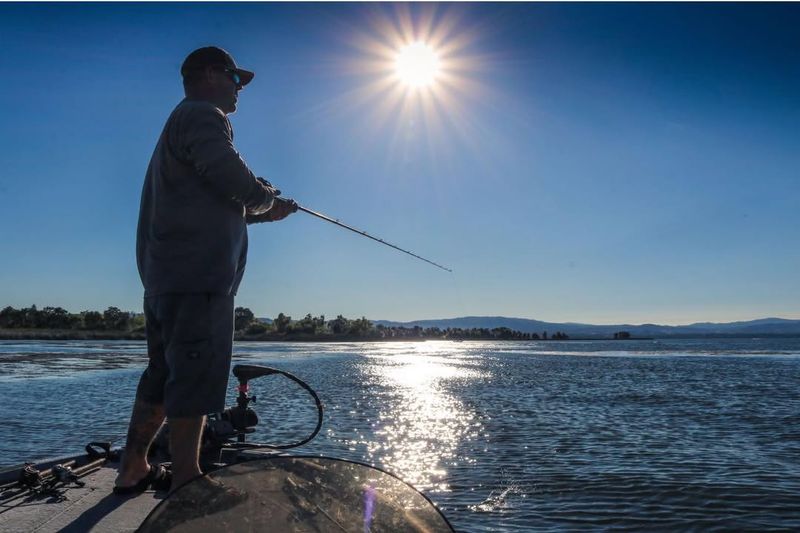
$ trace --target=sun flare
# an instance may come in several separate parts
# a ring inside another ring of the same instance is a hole
[[[493,54],[481,48],[484,28],[476,18],[475,23],[463,6],[452,4],[417,3],[413,4],[376,4],[365,19],[353,25],[344,25],[339,35],[347,45],[341,58],[337,60],[340,72],[347,75],[351,83],[349,89],[309,112],[319,117],[325,115],[347,117],[348,121],[355,119],[365,142],[372,144],[387,140],[387,157],[394,162],[398,158],[408,161],[413,150],[426,150],[428,156],[441,162],[457,157],[455,151],[464,146],[473,153],[482,153],[483,125],[478,122],[478,112],[496,99],[486,68]],[[452,173],[453,185],[457,185],[457,173]],[[493,161],[486,161],[487,168],[493,166]]]
[[[428,45],[423,42],[419,41],[406,46],[398,52],[395,63],[396,74],[403,83],[413,88],[418,88],[430,86],[435,82],[440,68],[438,54]]]

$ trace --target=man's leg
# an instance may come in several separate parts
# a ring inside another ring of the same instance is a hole
[[[148,474],[149,470],[147,455],[149,448],[165,417],[163,405],[151,404],[141,399],[139,394],[137,394],[128,431],[120,472],[115,482],[116,486],[128,487],[134,485]]]
[[[169,418],[170,430],[170,450],[172,461],[172,477],[171,489],[174,490],[190,480],[202,474],[199,464],[199,457],[202,431],[205,421],[205,416],[197,416],[193,417],[173,417]]]
[[[119,474],[115,482],[115,486],[128,487],[134,485],[146,476],[149,471],[147,456],[151,443],[165,419],[164,396],[163,391],[167,373],[163,335],[163,325],[157,310],[159,298],[146,297],[143,303],[146,325],[148,364],[140,379],[137,389],[124,452]]]
[[[165,385],[165,409],[170,428],[170,450],[172,461],[172,490],[202,473],[198,464],[202,434],[206,414],[224,411],[227,385],[231,361],[233,333],[233,296],[205,294],[183,294],[173,298],[179,310],[174,313],[176,320],[165,351],[167,364],[170,369],[170,376]]]

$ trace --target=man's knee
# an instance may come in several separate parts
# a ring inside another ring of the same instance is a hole
[[[142,374],[139,381],[136,392],[136,402],[142,402],[150,405],[163,407],[164,403],[164,388],[166,381],[166,375],[156,372],[148,366]]]

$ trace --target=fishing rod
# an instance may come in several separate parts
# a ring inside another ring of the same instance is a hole
[[[326,221],[332,223],[383,244],[417,258],[439,268],[452,273],[451,269],[434,262],[409,251],[392,244],[382,239],[373,236],[364,231],[357,229],[325,215],[297,204],[297,209]]]
[[[41,471],[32,463],[27,463],[19,472],[19,476],[16,480],[0,485],[0,506],[5,507],[0,510],[0,515],[19,506],[22,502],[6,507],[11,502],[26,496],[53,496],[58,498],[62,497],[62,491],[72,485],[76,487],[84,487],[85,483],[79,479],[98,470],[109,460],[118,457],[118,452],[112,451],[110,443],[102,442],[91,442],[86,447],[89,461],[76,468],[77,459],[70,459]],[[101,448],[104,452],[99,452],[96,448]]]

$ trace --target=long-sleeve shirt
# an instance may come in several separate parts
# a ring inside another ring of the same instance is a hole
[[[233,130],[225,114],[210,102],[187,99],[180,102],[167,120],[149,164],[143,185],[137,233],[137,263],[146,296],[168,293],[199,292],[221,294],[236,294],[245,269],[248,242],[245,215],[249,212],[266,210],[272,205],[273,197],[258,181],[233,146]]]

